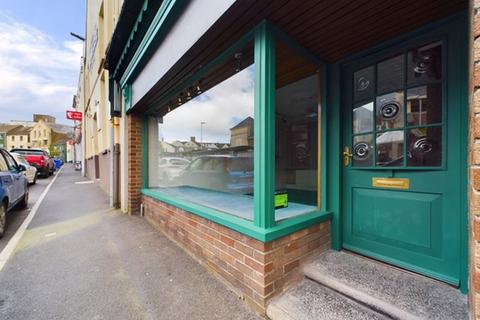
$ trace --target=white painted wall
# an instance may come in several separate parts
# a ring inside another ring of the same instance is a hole
[[[199,39],[223,14],[236,0],[192,0],[175,23],[171,30],[149,61],[132,84],[132,106],[136,103],[152,88],[154,84],[164,76],[172,67]]]

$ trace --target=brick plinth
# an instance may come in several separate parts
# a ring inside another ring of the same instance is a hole
[[[472,318],[480,319],[480,80],[480,1],[471,1],[471,38],[470,91],[469,130],[469,190],[470,232],[469,236],[470,242],[470,272],[469,276],[470,282],[470,302]]]
[[[199,260],[224,281],[251,306],[258,312],[263,314],[268,301],[300,276],[300,266],[309,258],[330,248],[330,222],[323,222],[270,242],[264,243],[251,238],[198,216],[149,197],[142,196],[145,216],[149,222]]]
[[[139,214],[140,210],[142,174],[142,128],[141,117],[134,114],[127,114],[127,152],[128,156],[127,165],[127,207],[128,213],[134,215]]]

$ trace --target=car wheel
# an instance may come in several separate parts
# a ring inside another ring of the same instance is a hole
[[[28,188],[27,188],[25,193],[20,203],[19,202],[19,207],[20,209],[24,209],[28,207],[29,193],[29,192]]]
[[[0,238],[2,237],[5,231],[6,225],[6,204],[4,203],[3,202],[0,206]]]

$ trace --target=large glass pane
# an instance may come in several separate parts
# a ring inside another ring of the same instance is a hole
[[[373,160],[373,134],[369,134],[365,135],[353,136],[352,159],[352,165],[355,167],[368,167],[372,166]]]
[[[370,66],[361,70],[354,72],[354,100],[359,101],[371,98],[373,97],[375,91],[374,72],[374,66]]]
[[[400,128],[404,126],[404,95],[403,91],[399,91],[387,94],[377,97],[376,102],[376,124],[377,130],[380,130],[396,128]]]
[[[380,94],[396,90],[403,88],[404,84],[404,55],[400,55],[393,58],[386,60],[377,64],[377,94]]]
[[[288,198],[288,202],[276,201],[277,206],[275,214],[277,220],[283,219],[317,210],[318,198],[318,181],[319,141],[318,136],[320,111],[319,102],[319,78],[318,67],[292,49],[278,41],[277,46],[276,77],[276,153],[275,158],[276,180],[276,190],[279,200],[282,196]]]
[[[376,139],[376,166],[403,166],[404,140],[404,130],[396,130],[394,131],[389,131],[377,134]]]
[[[238,51],[231,59],[208,74],[200,84],[194,84],[179,95],[149,120],[148,144],[149,168],[148,176],[149,188],[154,188],[167,195],[199,204],[249,220],[253,220],[253,187],[254,87],[254,66],[251,61],[251,51]]]
[[[436,42],[412,50],[408,52],[408,65],[407,69],[408,77],[408,86],[442,79],[442,47],[440,42]]]
[[[431,124],[442,122],[442,99],[441,84],[432,84],[409,89],[407,92],[407,120],[409,126]]]
[[[373,131],[373,110],[374,106],[373,102],[369,102],[361,105],[356,105],[353,110],[353,133],[362,133],[369,132]]]
[[[434,166],[440,166],[442,157],[442,129],[439,125],[438,127],[426,127],[407,130],[408,148],[407,166],[425,166],[429,167]]]

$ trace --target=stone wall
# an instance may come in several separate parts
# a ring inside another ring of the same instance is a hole
[[[330,248],[330,222],[323,222],[270,242],[265,243],[261,242],[198,216],[149,197],[143,196],[144,212],[146,219],[153,225],[195,257],[211,271],[230,286],[235,292],[260,314],[264,314],[266,305],[269,300],[301,276],[300,267],[309,258]]]

